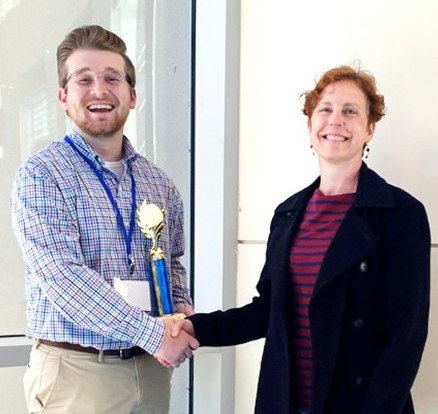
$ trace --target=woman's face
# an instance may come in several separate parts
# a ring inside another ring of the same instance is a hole
[[[314,149],[321,159],[332,163],[361,162],[364,144],[371,140],[374,132],[374,124],[368,124],[368,103],[365,95],[355,82],[350,80],[341,80],[328,85],[323,91],[319,101],[308,122],[309,135]]]

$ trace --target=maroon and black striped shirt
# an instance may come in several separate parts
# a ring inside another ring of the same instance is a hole
[[[290,266],[292,282],[292,297],[294,305],[293,320],[294,345],[292,355],[292,398],[297,407],[311,409],[312,359],[312,348],[310,326],[308,314],[308,310],[313,291],[324,256],[356,194],[346,194],[325,196],[318,188],[309,201],[300,227],[290,251]]]

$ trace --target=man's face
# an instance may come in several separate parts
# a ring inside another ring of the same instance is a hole
[[[66,60],[67,76],[67,82],[64,88],[58,89],[58,99],[62,107],[71,119],[76,130],[85,137],[111,137],[118,134],[122,135],[124,125],[131,109],[135,108],[136,98],[135,90],[127,83],[123,57],[114,52],[98,50],[77,50]]]

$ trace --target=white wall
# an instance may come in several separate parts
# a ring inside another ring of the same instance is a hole
[[[240,239],[265,239],[267,234],[266,227],[274,207],[279,201],[304,185],[317,171],[307,144],[306,119],[301,113],[299,94],[313,87],[317,75],[333,66],[360,59],[362,66],[375,74],[381,91],[385,96],[389,114],[378,124],[375,137],[371,144],[369,163],[390,181],[403,187],[424,201],[430,212],[438,212],[438,200],[430,189],[430,184],[438,181],[438,169],[434,168],[438,153],[438,129],[435,85],[438,71],[438,49],[436,42],[438,35],[438,6],[434,0],[419,0],[414,3],[406,0],[370,0],[362,4],[344,0],[300,2],[291,2],[287,0],[242,0],[241,67],[240,184],[241,197]],[[253,225],[244,211],[256,206],[263,225]],[[438,242],[438,214],[431,214],[434,242]]]
[[[241,23],[241,54],[239,192],[238,305],[246,303],[251,297],[262,265],[269,223],[275,206],[286,197],[309,183],[317,174],[316,161],[309,150],[305,116],[301,114],[300,93],[312,88],[317,75],[334,66],[360,60],[363,68],[375,73],[380,91],[386,97],[387,115],[379,124],[371,147],[368,163],[389,181],[406,189],[424,202],[429,213],[433,234],[433,278],[438,277],[438,200],[435,196],[435,188],[438,181],[438,114],[436,81],[438,70],[438,6],[435,0],[419,0],[415,2],[403,0],[370,0],[358,3],[346,0],[295,2],[288,0],[242,0]],[[438,315],[437,283],[433,280],[431,331],[422,367],[414,390],[418,414],[435,414],[438,409],[438,338],[436,330]],[[236,414],[252,414],[261,351],[263,342],[238,347],[236,351]]]

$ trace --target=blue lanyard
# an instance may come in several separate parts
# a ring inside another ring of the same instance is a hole
[[[129,231],[127,231],[124,221],[117,203],[109,187],[105,181],[103,176],[94,163],[83,154],[76,146],[70,138],[66,135],[65,140],[83,159],[90,167],[92,169],[99,180],[107,195],[107,196],[111,203],[114,211],[117,217],[117,220],[125,242],[129,269],[129,273],[133,274],[135,267],[132,257],[132,250],[131,248],[133,232],[135,224],[136,206],[136,189],[134,177],[132,173],[130,173],[131,181],[131,198],[132,202],[130,220]]]

